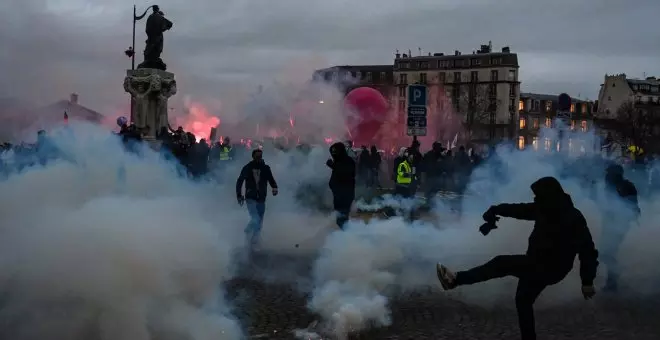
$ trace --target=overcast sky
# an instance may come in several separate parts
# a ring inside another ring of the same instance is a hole
[[[157,3],[174,24],[172,31],[166,32],[163,59],[179,81],[179,97],[190,95],[203,101],[232,94],[232,89],[249,87],[273,78],[309,76],[312,69],[341,64],[391,64],[395,49],[418,51],[451,53],[455,48],[468,53],[490,40],[497,49],[507,44],[518,54],[523,92],[566,93],[594,99],[605,73],[626,73],[630,76],[660,75],[660,31],[657,25],[660,1],[651,0],[326,0],[161,0],[138,2],[138,11]],[[101,111],[116,109],[127,102],[122,86],[125,69],[130,67],[130,61],[122,52],[131,44],[131,20],[133,0],[1,0],[0,6],[0,96],[30,96],[41,103],[66,98],[71,91],[79,92],[82,104]],[[137,62],[141,62],[144,37],[144,21],[137,26]]]

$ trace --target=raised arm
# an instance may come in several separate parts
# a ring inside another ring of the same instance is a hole
[[[534,203],[519,203],[511,204],[507,203],[505,204],[501,204],[491,207],[487,213],[488,214],[489,212],[497,216],[513,218],[521,220],[525,220],[532,221],[536,220],[537,216],[537,211],[536,207]],[[486,218],[486,214],[484,214],[484,218]]]

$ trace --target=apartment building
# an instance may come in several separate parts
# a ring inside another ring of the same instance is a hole
[[[383,96],[389,100],[394,95],[393,88],[394,79],[392,65],[345,65],[343,66],[335,66],[315,71],[313,77],[314,81],[322,81],[336,85],[346,94],[357,87],[366,86],[379,90]]]
[[[635,107],[643,108],[660,105],[660,81],[655,77],[648,77],[641,79],[628,78],[625,73],[613,75],[605,75],[603,84],[601,84],[598,97],[598,109],[595,116],[600,119],[617,119],[617,113],[622,106],[630,101]]]
[[[521,93],[518,105],[519,118],[517,123],[519,132],[518,145],[521,149],[528,145],[532,145],[538,148],[538,139],[539,131],[544,127],[549,128],[553,126],[558,110],[559,95],[528,93]],[[572,98],[570,109],[571,116],[570,127],[571,131],[586,132],[593,128],[592,123],[595,103],[591,101]]]
[[[490,43],[469,54],[463,54],[457,50],[451,55],[435,53],[424,56],[413,56],[397,53],[394,65],[394,79],[397,90],[397,98],[399,110],[405,113],[406,101],[405,87],[410,84],[426,84],[429,89],[429,111],[437,110],[442,112],[448,109],[460,115],[465,125],[472,133],[472,141],[512,138],[516,135],[515,127],[518,117],[518,107],[520,83],[518,76],[519,67],[517,54],[511,52],[509,47],[504,47],[498,52],[493,52]],[[443,107],[449,103],[451,108]]]
[[[406,87],[411,84],[426,84],[429,90],[429,112],[439,112],[447,115],[452,114],[458,115],[462,120],[464,125],[471,134],[470,139],[474,141],[489,141],[495,139],[515,138],[517,136],[518,104],[520,93],[519,68],[517,54],[511,52],[510,47],[503,47],[499,52],[493,52],[490,43],[467,55],[455,50],[453,54],[436,53],[414,56],[409,53],[396,53],[393,65],[336,66],[316,71],[313,79],[338,84],[346,93],[355,87],[368,86],[378,89],[396,108],[401,122],[405,122],[407,104]]]

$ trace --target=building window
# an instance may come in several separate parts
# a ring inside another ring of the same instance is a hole
[[[471,59],[471,65],[474,66],[481,65],[481,60],[477,58],[473,59]]]
[[[406,87],[400,86],[399,89],[399,97],[405,97],[406,95]]]
[[[519,128],[521,129],[525,129],[526,127],[526,119],[524,118],[520,118],[519,123]]]
[[[588,128],[587,122],[586,120],[582,120],[581,123],[581,130],[582,132],[586,132]]]
[[[509,70],[508,75],[508,80],[511,81],[515,81],[516,79],[516,71],[514,70]]]
[[[524,100],[519,100],[518,110],[520,111],[524,111]]]
[[[570,128],[572,131],[575,130],[576,125],[576,121],[575,120],[571,120]]]
[[[538,137],[534,136],[536,137],[533,137],[532,144],[534,151],[538,151]]]
[[[492,70],[491,73],[491,79],[489,80],[493,81],[497,81],[499,80],[498,71],[496,70]]]
[[[404,73],[399,75],[399,84],[400,84],[404,85],[408,83],[407,78],[407,74]]]
[[[461,81],[461,72],[454,72],[454,82],[456,83],[460,83]]]
[[[425,73],[420,73],[420,77],[419,79],[421,84],[426,84],[427,82],[427,74]]]
[[[552,126],[552,119],[550,118],[546,118],[545,122],[545,126],[548,128],[551,128]]]
[[[509,112],[514,112],[515,110],[515,98],[510,98],[509,101]]]
[[[491,65],[497,65],[501,64],[501,59],[499,58],[492,58],[491,61]]]
[[[509,88],[509,94],[511,97],[515,97],[516,95],[516,89],[515,85],[512,84]]]
[[[575,113],[575,105],[573,102],[570,107],[570,111],[571,113]]]
[[[429,64],[427,63],[429,62],[419,62],[419,68],[422,69],[428,69]]]
[[[533,118],[533,129],[539,129],[539,118]]]
[[[351,71],[350,73],[352,78],[356,78],[356,71]]]
[[[471,82],[475,82],[474,83],[478,82],[478,71],[472,71],[471,74]]]
[[[544,147],[545,151],[549,151],[551,150],[552,142],[550,138],[545,138],[544,141]]]
[[[366,81],[367,82],[369,83],[372,82],[372,73],[370,72],[366,72],[366,77],[365,75]]]
[[[497,88],[496,84],[489,84],[488,88],[488,92],[490,97],[497,97]]]
[[[518,143],[518,149],[520,150],[524,150],[525,148],[525,137],[523,136],[519,136]]]
[[[546,101],[545,106],[545,112],[550,112],[552,108],[552,102],[550,101]]]
[[[612,99],[612,97],[610,96],[608,96],[608,101],[611,101]]]
[[[583,103],[582,106],[582,112],[580,113],[585,114],[589,113],[587,111],[588,107],[586,103]]]
[[[446,76],[445,72],[439,72],[438,76],[439,82],[440,84],[444,84],[446,80],[445,81]]]
[[[380,72],[380,78],[381,82],[385,82],[387,77],[386,72]]]

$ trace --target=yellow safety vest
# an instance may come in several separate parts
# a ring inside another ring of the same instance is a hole
[[[396,179],[397,185],[407,185],[411,184],[412,180],[412,169],[408,162],[407,161],[403,161],[398,165],[397,170],[397,175]]]
[[[223,161],[227,161],[231,160],[230,154],[231,148],[227,147],[223,147],[220,153],[220,160]]]

